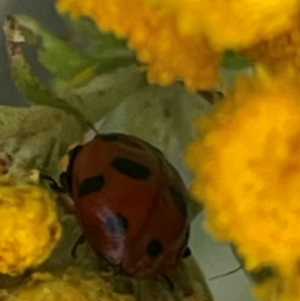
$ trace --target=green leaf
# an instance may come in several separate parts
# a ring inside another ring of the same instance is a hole
[[[42,173],[54,176],[58,173],[58,161],[67,151],[68,147],[76,141],[81,140],[86,131],[71,114],[66,114],[65,111],[58,109],[56,105],[52,107],[44,105],[34,105],[24,108],[20,107],[0,106],[0,149],[14,155],[16,159],[16,165],[27,166],[39,169]],[[100,120],[120,104],[125,97],[146,84],[143,74],[139,72],[139,68],[129,68],[114,73],[100,76],[95,79],[86,86],[66,91],[64,90],[63,98],[68,100],[76,108],[78,108],[90,123],[94,123]]]
[[[10,15],[5,24],[5,34],[12,71],[15,82],[21,93],[34,105],[28,108],[17,108],[6,106],[0,108],[0,131],[0,148],[17,158],[16,165],[27,166],[38,168],[42,173],[53,175],[57,174],[58,161],[70,145],[83,136],[93,123],[97,122],[117,106],[128,94],[146,84],[144,76],[135,66],[96,77],[86,85],[81,87],[70,87],[69,82],[63,82],[62,90],[55,92],[42,85],[40,81],[33,73],[23,54],[21,46],[25,39],[20,30],[18,20]],[[57,96],[58,92],[62,95]]]
[[[76,40],[79,40],[79,43],[83,41],[87,40],[89,46],[87,49],[88,52],[94,54],[92,55],[98,56],[104,51],[109,49],[110,51],[116,49],[123,49],[128,51],[127,46],[127,42],[125,39],[121,39],[117,38],[114,34],[110,33],[106,33],[100,30],[99,28],[93,20],[87,17],[73,18],[68,15],[63,15],[70,26],[72,31],[72,35],[76,35]]]
[[[35,104],[48,106],[60,109],[76,118],[79,123],[84,128],[88,129],[88,123],[80,112],[64,100],[57,98],[49,89],[45,87],[33,73],[30,66],[24,57],[21,45],[22,41],[24,40],[22,35],[19,30],[19,25],[18,20],[11,16],[7,18],[5,26],[5,34],[12,71],[15,83],[18,88],[29,101]]]
[[[254,62],[248,59],[241,54],[238,53],[231,50],[228,50],[223,53],[222,67],[226,69],[231,69],[236,70],[248,68],[253,66],[254,64]]]
[[[22,32],[26,41],[37,46],[40,61],[53,75],[67,80],[71,78],[76,74],[82,71],[95,63],[95,59],[88,55],[73,47],[65,41],[59,38],[40,23],[30,17],[23,15],[12,16],[18,23],[19,28]]]
[[[21,15],[12,16],[18,23],[19,28],[24,36],[26,43],[36,45],[40,62],[49,70],[54,77],[67,81],[71,81],[78,76],[78,74],[84,73],[88,70],[94,70],[90,74],[90,78],[102,73],[110,72],[121,67],[130,65],[135,62],[134,57],[127,52],[126,55],[116,55],[114,56],[105,54],[104,51],[108,46],[104,44],[102,54],[97,56],[93,55],[95,51],[87,51],[77,48],[64,39],[60,38],[37,21],[27,16]],[[96,53],[100,53],[99,49]]]

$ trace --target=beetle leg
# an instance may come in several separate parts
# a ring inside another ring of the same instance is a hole
[[[67,192],[63,187],[59,186],[59,185],[52,177],[47,175],[42,174],[41,173],[40,178],[48,181],[49,183],[49,187],[53,190],[58,193],[67,193]]]
[[[86,240],[84,235],[82,234],[81,234],[75,243],[71,251],[71,255],[75,260],[76,258],[76,253],[78,246],[84,244]]]
[[[212,277],[208,279],[210,281],[218,279],[223,277],[229,275],[233,274],[241,270],[242,269],[244,268],[240,265],[239,267],[235,268],[235,269],[225,273],[218,275]]]
[[[186,258],[190,256],[191,256],[191,251],[189,247],[187,247],[184,251],[182,257],[182,258]]]
[[[168,276],[164,275],[162,275],[162,277],[166,282],[172,292],[174,291],[174,285],[170,278]]]

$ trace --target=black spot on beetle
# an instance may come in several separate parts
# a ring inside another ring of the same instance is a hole
[[[154,239],[150,241],[147,246],[147,253],[149,256],[154,258],[161,254],[163,251],[163,246],[160,240],[156,239]]]
[[[151,173],[149,169],[145,166],[141,164],[126,158],[121,157],[115,158],[111,164],[115,169],[124,174],[132,178],[136,179],[140,179],[144,180],[148,178],[149,177]]]
[[[120,214],[115,214],[108,218],[105,222],[105,226],[108,231],[109,232],[115,234],[125,234],[128,229],[129,224],[128,223],[128,219],[122,215]]]
[[[178,190],[173,187],[171,187],[170,190],[171,195],[175,205],[180,212],[183,216],[187,216],[187,202],[183,196]]]
[[[112,133],[108,134],[100,134],[95,137],[99,138],[104,141],[115,141],[119,140],[119,139],[122,135],[123,134],[115,133]]]
[[[97,175],[86,179],[81,183],[79,191],[79,196],[82,197],[88,194],[98,191],[102,189],[105,183],[105,181],[103,175]]]

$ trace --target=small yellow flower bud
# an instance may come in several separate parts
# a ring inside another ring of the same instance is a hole
[[[113,292],[113,288],[109,282],[102,279],[99,275],[94,272],[90,272],[81,270],[77,267],[70,267],[64,273],[60,273],[56,275],[53,275],[49,273],[37,273],[33,274],[30,281],[24,286],[19,287],[17,291],[12,295],[15,297],[14,301],[24,301],[22,300],[39,301],[43,300],[52,301],[93,301],[97,300],[106,301],[133,301],[134,299],[133,295],[123,294],[118,294]]]
[[[49,257],[61,235],[61,226],[59,222],[53,194],[49,191],[41,186],[30,184],[20,184],[1,183],[0,190],[0,219],[1,223],[0,238],[0,272],[12,275],[20,274],[28,268],[36,266],[40,264]]]

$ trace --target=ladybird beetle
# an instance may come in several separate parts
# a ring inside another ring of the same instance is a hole
[[[129,135],[113,133],[96,135],[91,141],[70,151],[70,160],[67,170],[61,174],[61,184],[67,190],[74,201],[75,214],[83,230],[83,234],[93,249],[113,266],[123,273],[136,278],[152,278],[165,275],[169,271],[174,268],[187,249],[187,244],[189,229],[189,223],[187,203],[189,196],[188,192],[179,174],[172,165],[168,162],[160,151],[143,140]]]

